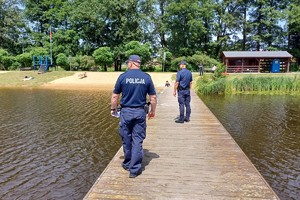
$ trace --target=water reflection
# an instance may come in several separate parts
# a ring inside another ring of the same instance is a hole
[[[97,178],[104,169],[120,147],[121,143],[118,134],[118,121],[109,116],[109,110],[110,92],[60,91],[42,90],[0,89],[0,153],[0,174],[1,178],[0,183],[0,199],[82,199]]]
[[[237,95],[235,96],[221,96],[201,97],[206,104],[217,117],[233,137],[281,199],[299,199],[300,195],[300,113],[300,96],[278,96],[274,95],[270,96],[258,95]]]

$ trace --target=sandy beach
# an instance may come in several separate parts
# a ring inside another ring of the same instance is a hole
[[[41,86],[48,89],[56,89],[77,90],[83,89],[86,90],[112,90],[117,79],[122,72],[87,72],[87,77],[83,78],[78,77],[83,73],[81,72],[77,72],[79,73],[76,73],[72,76],[61,78]],[[162,88],[167,80],[172,83],[171,78],[174,73],[169,73],[151,72],[153,73],[149,73],[152,78],[153,81],[155,86],[158,90]]]

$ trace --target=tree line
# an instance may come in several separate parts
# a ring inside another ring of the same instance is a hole
[[[151,61],[151,57],[158,57],[161,63],[166,56],[166,66],[172,66],[170,59],[182,57],[192,57],[196,55],[205,55],[218,60],[222,51],[237,50],[287,50],[296,58],[300,58],[300,0],[166,0],[34,0],[0,0],[0,63],[4,66],[14,66],[11,68],[17,68],[24,65],[26,59],[36,53],[49,54],[50,45],[52,50],[54,63],[58,62],[63,65],[73,63],[94,63],[105,67],[113,65],[118,72],[128,53],[139,52],[145,61]]]

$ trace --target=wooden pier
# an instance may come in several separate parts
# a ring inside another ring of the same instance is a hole
[[[147,122],[147,137],[144,142],[144,148],[143,171],[141,175],[136,178],[129,178],[129,172],[124,170],[121,166],[123,159],[123,151],[121,147],[118,152],[84,198],[85,200],[104,199],[122,199],[126,200],[139,199],[201,199],[205,200],[216,199],[279,199],[250,161],[218,120],[192,90],[192,109],[191,120],[189,123],[177,124],[173,121],[179,113],[177,98],[172,96],[173,88],[166,88],[160,96],[157,108],[156,118]]]

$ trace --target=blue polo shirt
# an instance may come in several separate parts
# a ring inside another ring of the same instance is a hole
[[[150,75],[141,71],[140,69],[131,69],[121,74],[117,80],[117,81],[114,88],[113,93],[118,94],[122,93],[122,97],[120,103],[122,107],[143,107],[146,103],[146,98],[147,94],[150,95],[156,95],[156,92]]]
[[[192,82],[192,74],[188,69],[184,68],[180,70],[177,74],[176,78],[176,82],[179,82],[178,88],[179,87],[186,89],[190,87],[190,82]]]

